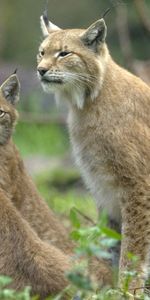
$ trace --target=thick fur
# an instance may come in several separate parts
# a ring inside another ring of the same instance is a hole
[[[38,193],[31,179],[26,172],[24,165],[19,153],[11,139],[13,129],[17,120],[17,112],[14,107],[15,98],[10,96],[14,95],[16,98],[15,92],[19,89],[16,75],[12,75],[0,88],[0,154],[1,158],[0,165],[0,252],[0,274],[11,276],[13,280],[12,287],[16,289],[21,289],[27,285],[31,286],[33,294],[39,294],[42,299],[50,294],[54,294],[65,288],[68,283],[65,274],[70,268],[70,257],[73,249],[73,245],[69,239],[68,234],[62,224],[48,207]],[[13,78],[14,84],[12,88],[10,84]]]
[[[19,84],[16,75],[12,75],[0,88],[0,155],[1,159],[0,164],[0,274],[11,276],[13,280],[12,287],[16,289],[20,289],[28,285],[32,287],[32,293],[40,295],[41,299],[50,294],[54,294],[62,290],[68,284],[65,274],[70,268],[70,262],[69,255],[74,247],[69,240],[68,234],[62,225],[40,196],[37,191],[31,179],[26,172],[24,165],[19,153],[11,139],[13,129],[17,120],[17,112],[14,107],[15,100],[19,97]]]
[[[139,257],[137,265],[138,276],[131,283],[130,289],[142,287],[147,276],[149,263],[150,245],[150,128],[150,88],[141,80],[116,64],[111,57],[105,42],[106,32],[106,27],[103,20],[96,22],[86,30],[49,30],[49,35],[43,42],[40,47],[40,52],[38,56],[38,71],[40,79],[45,90],[55,92],[57,98],[58,94],[61,102],[64,97],[69,104],[69,115],[68,124],[73,151],[75,159],[87,186],[91,191],[97,203],[98,210],[105,208],[112,222],[118,224],[122,232],[123,237],[122,239],[119,269],[119,283],[122,284],[123,272],[129,268],[131,263],[127,257],[128,252],[131,252]],[[43,67],[45,71],[43,76],[40,71]],[[62,52],[67,51],[68,54],[62,56]]]

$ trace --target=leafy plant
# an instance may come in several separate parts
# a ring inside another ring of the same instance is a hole
[[[143,294],[137,298],[136,295],[136,291],[130,292],[129,289],[130,282],[134,279],[137,274],[135,270],[136,265],[138,262],[138,258],[134,255],[132,253],[128,253],[128,257],[131,261],[131,265],[130,269],[124,272],[124,276],[123,285],[122,289],[113,289],[109,287],[99,287],[99,283],[92,280],[92,277],[89,270],[90,270],[89,265],[92,257],[95,257],[105,259],[111,259],[112,255],[109,249],[115,246],[121,239],[121,235],[113,230],[107,227],[107,217],[105,213],[101,215],[97,224],[95,224],[91,227],[85,227],[81,224],[80,219],[76,211],[76,209],[72,209],[70,215],[71,222],[74,228],[70,236],[77,242],[77,246],[75,250],[75,261],[82,257],[85,260],[81,264],[76,266],[68,275],[68,277],[73,286],[76,286],[81,299],[88,300],[116,300],[135,299],[139,299],[150,300],[149,296]]]
[[[30,288],[28,287],[27,286],[24,290],[20,292],[16,292],[16,291],[7,287],[12,281],[12,279],[6,276],[0,276],[0,300],[38,300],[38,297],[32,297],[31,299],[30,292]]]
[[[129,299],[150,300],[149,296],[143,293],[140,297],[136,297],[136,291],[132,293],[128,291],[131,280],[138,274],[134,270],[139,259],[131,253],[128,253],[128,257],[131,261],[131,267],[129,271],[124,272],[124,280],[122,289],[113,288],[113,289],[108,286],[99,288],[99,284],[94,278],[94,281],[91,275],[89,265],[93,257],[105,259],[111,259],[112,257],[111,251],[109,251],[110,248],[115,246],[121,239],[121,235],[113,230],[107,227],[107,217],[105,213],[102,214],[99,219],[97,224],[93,224],[93,226],[83,225],[83,221],[84,215],[80,215],[76,209],[77,208],[72,208],[70,212],[70,218],[73,228],[71,235],[72,239],[76,242],[77,246],[75,249],[74,261],[74,266],[72,270],[67,274],[70,284],[64,291],[58,295],[54,297],[49,297],[45,300],[59,300],[63,299],[63,296],[66,295],[68,300],[127,300]],[[39,300],[38,296],[31,297],[30,292],[30,288],[26,287],[23,291],[17,292],[7,287],[11,282],[11,278],[0,276],[0,300]],[[85,224],[88,219],[85,215]]]

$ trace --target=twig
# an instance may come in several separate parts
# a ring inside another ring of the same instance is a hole
[[[80,214],[85,220],[89,222],[94,226],[96,226],[96,223],[88,216],[83,213],[78,209],[75,207],[74,208],[78,214]]]

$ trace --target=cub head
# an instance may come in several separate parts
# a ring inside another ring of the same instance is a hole
[[[18,117],[18,113],[15,109],[15,105],[18,101],[19,99],[20,85],[16,74],[12,74],[0,87],[0,145],[7,143],[7,142],[11,136]]]
[[[105,42],[107,30],[104,19],[98,20],[87,29],[70,29],[64,30],[49,22],[47,16],[44,14],[41,18],[41,26],[44,37],[44,40],[40,46],[39,53],[37,57],[38,65],[37,69],[39,78],[45,91],[50,92],[54,92],[59,99],[65,98],[72,104],[81,109],[83,108],[86,101],[93,101],[98,95],[102,85],[108,56],[108,51]]]

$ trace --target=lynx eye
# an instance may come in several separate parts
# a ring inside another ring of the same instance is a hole
[[[59,53],[59,57],[64,57],[72,53],[67,51],[63,51]]]
[[[5,114],[5,112],[1,110],[0,111],[0,118],[2,118]]]
[[[41,50],[39,54],[40,54],[41,57],[44,56],[45,52],[44,50]]]

